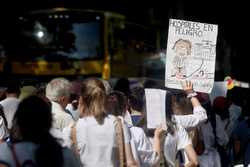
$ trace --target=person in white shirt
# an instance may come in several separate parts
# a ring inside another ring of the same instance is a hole
[[[193,166],[197,166],[198,164],[198,159],[192,143],[191,139],[186,131],[187,127],[190,127],[200,121],[193,121],[200,118],[199,116],[197,117],[194,115],[189,117],[183,118],[190,115],[176,115],[178,114],[182,114],[183,110],[187,110],[189,106],[185,104],[187,102],[184,97],[183,99],[182,96],[179,100],[179,96],[173,93],[174,92],[170,92],[166,94],[166,115],[167,131],[168,131],[164,144],[164,155],[168,166],[174,167],[176,164],[176,162],[180,163],[184,163],[182,165],[186,167]],[[187,82],[183,84],[183,89],[186,93],[187,94],[192,94],[193,92],[193,87],[191,82]],[[190,96],[194,109],[196,106],[200,106],[198,99],[192,96],[191,98]],[[178,150],[181,154],[183,159],[185,158],[185,162],[179,162],[176,158]],[[185,122],[184,123],[183,125],[187,125],[186,127],[182,126],[182,124],[181,120]]]
[[[195,108],[194,114],[186,115],[178,115],[176,105],[175,97],[176,97],[174,93],[169,92],[165,95],[167,96],[166,98],[168,102],[166,104],[166,108],[168,112],[166,113],[168,133],[164,141],[164,155],[168,166],[175,166],[177,152],[180,151],[184,151],[184,152],[187,156],[186,160],[184,163],[185,166],[197,166],[198,163],[197,156],[194,150],[191,140],[186,131],[186,129],[197,126],[197,124],[198,124],[204,121],[207,117],[206,112],[200,105],[197,101],[198,101],[195,97],[191,97],[194,104]],[[192,84],[188,81],[184,86],[183,84],[183,89],[189,93],[193,93]],[[187,100],[186,98],[186,94],[184,94],[185,96],[185,100]],[[185,108],[187,106],[180,106]],[[183,127],[182,125],[183,122]],[[171,147],[174,146],[176,147]],[[167,148],[169,147],[170,149]]]
[[[0,102],[1,106],[2,104],[3,109],[7,122],[8,126],[7,124],[8,129],[11,129],[12,127],[12,121],[16,111],[19,103],[20,103],[20,99],[19,101],[18,97],[20,93],[20,90],[19,83],[15,81],[10,81],[9,85],[6,87],[8,87],[6,91],[6,98],[1,101]]]
[[[61,147],[61,146],[54,137],[52,137],[49,131],[52,125],[52,121],[51,106],[41,98],[37,96],[31,96],[20,102],[14,118],[12,130],[11,131],[10,140],[1,144],[0,145],[0,166],[5,165],[9,167],[26,166],[35,166],[58,167],[80,167],[80,163],[69,149]],[[12,132],[16,132],[15,134]]]
[[[146,167],[150,167],[158,164],[160,160],[161,154],[160,143],[161,137],[163,133],[163,129],[158,127],[155,131],[154,139],[153,140],[153,145],[151,142],[146,136],[142,128],[137,127],[133,126],[132,125],[127,123],[125,119],[124,119],[126,124],[129,126],[129,129],[132,137],[131,144],[133,155],[135,159],[137,162],[138,166]],[[115,91],[109,94],[107,100],[107,109],[109,113],[114,115],[118,117],[122,117],[122,120],[126,115],[126,113],[128,105],[127,103],[128,101],[126,96],[123,92]]]
[[[67,113],[66,113],[65,109],[68,103],[69,103],[71,91],[71,84],[67,79],[63,78],[55,78],[48,83],[46,87],[46,94],[47,98],[51,101],[52,105],[53,122],[53,126],[52,127],[61,131],[66,127],[74,123],[74,121],[71,115]]]
[[[81,161],[83,166],[88,167],[95,167],[99,166],[108,167],[113,167],[118,166],[119,162],[118,151],[118,141],[116,137],[116,133],[117,118],[111,115],[108,115],[106,109],[106,97],[105,88],[101,80],[90,78],[83,81],[82,86],[78,109],[80,113],[80,118],[76,124],[76,142],[77,148],[79,152]],[[136,166],[136,165],[131,152],[130,141],[129,137],[125,137],[129,134],[126,131],[126,127],[123,126],[125,149],[125,153],[127,166]]]
[[[176,158],[178,150],[179,151],[185,151],[183,152],[187,155],[187,159],[182,165],[186,167],[196,166],[198,165],[198,161],[197,156],[193,148],[192,142],[185,129],[179,125],[177,124],[176,123],[173,127],[173,131],[168,133],[167,134],[167,135],[164,142],[164,155],[166,162],[169,167],[174,167],[178,164],[180,163]]]
[[[172,115],[172,119],[179,125],[183,127],[187,131],[189,135],[192,140],[193,147],[196,147],[196,143],[198,135],[198,126],[207,120],[207,115],[206,111],[201,105],[198,98],[197,97],[198,94],[193,90],[193,85],[191,81],[185,81],[181,83],[182,85],[183,90],[172,90],[168,93],[171,95],[172,102],[171,100],[172,105],[171,106],[174,114]],[[186,154],[184,151],[184,162],[188,161],[188,159]]]

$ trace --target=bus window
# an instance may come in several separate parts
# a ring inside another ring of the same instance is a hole
[[[28,18],[20,20],[18,26],[20,31],[17,30],[13,37],[14,38],[11,43],[11,47],[15,49],[9,51],[10,56],[16,59],[34,59],[55,60],[59,60],[63,58],[80,60],[87,59],[98,59],[102,58],[103,54],[102,40],[102,24],[99,15],[99,19],[93,18],[89,18],[85,20],[85,18],[80,18],[76,19],[74,16],[70,16],[65,14],[56,14],[52,15],[46,14],[42,17],[32,15],[32,18],[26,17]]]

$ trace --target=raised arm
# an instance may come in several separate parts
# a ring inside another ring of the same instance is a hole
[[[197,95],[193,89],[193,84],[189,81],[187,81],[183,83],[182,84],[183,89],[187,95],[187,98],[189,98],[192,104],[193,108],[193,114],[185,115],[176,115],[174,116],[177,123],[178,123],[184,127],[185,128],[191,128],[195,127],[201,123],[206,121],[207,119],[207,115],[206,111],[201,105],[197,97],[195,96]]]
[[[197,96],[197,94],[193,89],[193,85],[191,81],[184,81],[186,82],[182,82],[182,85],[183,89],[185,92],[188,98],[190,98],[190,100],[194,108],[198,106],[202,106],[201,105],[199,101],[196,96]]]
[[[192,144],[190,144],[185,147],[185,151],[187,155],[189,161],[186,165],[185,163],[185,167],[194,167],[198,166],[198,159],[195,151]]]

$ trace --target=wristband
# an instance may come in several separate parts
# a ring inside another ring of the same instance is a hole
[[[193,93],[189,93],[187,96],[187,98],[191,98],[197,96],[197,93],[195,92],[191,92]]]

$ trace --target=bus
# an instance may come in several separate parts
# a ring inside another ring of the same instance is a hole
[[[37,10],[26,13],[19,16],[8,25],[6,30],[0,32],[3,39],[0,43],[0,76],[10,76],[22,79],[31,79],[48,81],[52,78],[60,76],[72,79],[80,77],[82,78],[90,76],[94,76],[108,80],[112,78],[120,78],[124,77],[131,78],[136,78],[147,77],[160,79],[164,77],[165,67],[163,57],[156,53],[156,47],[157,39],[155,30],[148,26],[129,21],[125,15],[113,12],[90,10],[59,8],[43,10]]]
[[[53,8],[55,9],[39,10],[33,11],[19,16],[12,24],[10,30],[5,30],[4,39],[2,43],[4,50],[4,54],[1,54],[0,61],[0,73],[6,76],[10,75],[14,76],[29,77],[46,77],[63,76],[68,77],[75,76],[94,76],[101,77],[104,79],[109,79],[111,74],[111,69],[110,65],[113,42],[113,32],[116,29],[122,29],[124,26],[125,16],[112,12],[89,10],[84,10],[60,8]]]

